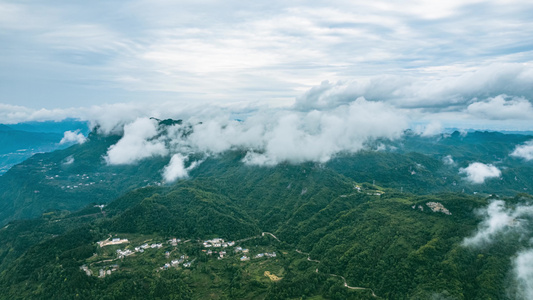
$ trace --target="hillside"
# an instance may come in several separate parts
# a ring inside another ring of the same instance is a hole
[[[452,192],[489,195],[494,194],[511,196],[517,193],[533,191],[533,163],[509,156],[515,147],[532,138],[526,135],[507,135],[496,133],[476,132],[463,136],[457,132],[451,135],[428,138],[407,134],[400,141],[383,141],[380,147],[386,150],[370,150],[336,156],[325,164],[303,164],[308,168],[320,168],[358,182],[374,182],[379,185],[417,194]],[[144,159],[135,164],[119,165],[108,165],[103,158],[110,146],[116,144],[121,137],[117,135],[105,136],[92,132],[86,143],[50,153],[38,154],[13,168],[0,178],[0,225],[10,220],[36,217],[48,210],[58,209],[77,210],[92,202],[106,203],[133,189],[145,186],[165,184],[161,173],[170,158],[161,156]],[[198,155],[202,163],[190,172],[189,176],[199,180],[210,177],[231,178],[227,188],[222,187],[221,192],[225,195],[238,193],[247,187],[235,187],[234,182],[239,176],[256,177],[254,184],[262,184],[257,177],[264,172],[271,172],[271,168],[247,166],[242,162],[245,153],[238,151],[230,151],[219,155],[209,156]],[[497,178],[489,178],[482,183],[471,184],[460,171],[473,162],[491,163],[501,169],[502,174]],[[447,156],[454,160],[452,164],[444,162]],[[160,123],[163,128],[174,124]],[[288,185],[292,182],[288,179],[282,183]],[[267,192],[275,194],[279,191],[275,190]],[[265,195],[253,195],[259,199]],[[275,178],[270,181],[280,184]],[[249,203],[256,203],[251,198]]]
[[[15,165],[22,162],[36,153],[53,151],[57,149],[64,148],[69,145],[59,145],[65,131],[73,131],[80,130],[87,135],[87,123],[68,119],[60,122],[30,122],[6,125],[0,124],[0,176]]]
[[[427,138],[407,133],[402,140],[377,142],[366,151],[340,155],[325,163],[283,163],[268,167],[243,164],[246,151],[234,150],[216,155],[198,155],[192,160],[201,161],[185,178],[169,184],[164,181],[162,171],[170,158],[163,156],[149,157],[133,164],[108,165],[104,157],[109,148],[122,138],[117,135],[102,135],[92,131],[85,143],[49,153],[37,154],[0,177],[0,217],[5,225],[0,231],[0,281],[1,299],[53,298],[152,299],[168,298],[183,299],[416,299],[526,299],[522,279],[516,277],[516,260],[529,250],[532,197],[525,193],[533,188],[531,163],[509,155],[519,145],[530,140],[530,136],[480,132]],[[478,183],[468,181],[462,170],[474,162],[498,165],[501,174]],[[484,231],[494,211],[507,218],[494,233],[483,233],[473,246],[465,242]],[[162,128],[182,123],[159,121]]]
[[[12,222],[0,231],[5,243],[1,246],[0,283],[5,299],[50,297],[73,298],[111,297],[154,298],[173,295],[178,298],[207,299],[244,298],[281,299],[318,296],[328,299],[373,299],[372,292],[380,298],[407,298],[424,299],[437,295],[461,299],[506,299],[512,267],[509,260],[525,243],[509,241],[499,246],[478,249],[461,246],[463,239],[473,234],[480,220],[475,211],[486,206],[491,200],[462,194],[446,194],[430,196],[418,196],[367,184],[360,184],[331,174],[326,170],[292,166],[284,166],[263,172],[255,178],[240,177],[235,194],[213,193],[225,189],[233,174],[221,180],[215,177],[193,180],[169,188],[152,187],[136,190],[112,202],[102,209],[90,206],[76,213],[51,212],[36,220]],[[208,253],[202,242],[215,236],[238,243],[223,250],[228,253],[221,260]],[[129,239],[125,245],[99,247],[96,242],[111,236]],[[251,261],[240,261],[243,254],[235,253],[236,246],[250,249]],[[134,250],[145,242],[162,244],[154,250],[146,249],[144,253]],[[180,254],[188,257],[183,263],[191,262],[190,266],[170,265],[172,259],[179,260]],[[506,200],[516,204],[533,200],[521,197]],[[277,253],[275,258],[257,258],[258,253]],[[98,279],[98,269],[110,270],[111,274]],[[282,279],[273,281],[262,274],[268,271]],[[118,259],[114,249],[133,253]],[[365,288],[352,290],[343,286],[342,275],[349,286]],[[181,239],[175,246],[167,242],[173,238]],[[84,274],[83,265],[95,275]],[[442,212],[430,209],[442,206]],[[291,188],[287,188],[286,179],[291,182]],[[307,187],[307,192],[302,194],[302,186]]]

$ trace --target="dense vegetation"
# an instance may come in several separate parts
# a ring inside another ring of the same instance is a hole
[[[380,299],[515,299],[515,283],[512,279],[512,256],[528,245],[527,239],[505,236],[496,244],[478,248],[464,247],[461,242],[476,231],[481,218],[476,211],[487,206],[491,199],[502,198],[510,205],[533,202],[529,195],[516,193],[533,187],[529,178],[533,165],[508,157],[515,145],[531,138],[526,136],[477,133],[465,137],[457,134],[436,141],[409,135],[394,151],[372,151],[338,157],[326,164],[283,164],[272,167],[245,166],[240,162],[245,153],[235,151],[208,158],[191,173],[191,178],[172,185],[158,185],[161,169],[169,159],[157,158],[146,160],[135,166],[113,167],[102,164],[102,153],[120,137],[91,134],[89,142],[56,152],[38,155],[11,170],[1,178],[3,219],[14,213],[17,218],[42,215],[37,219],[12,221],[0,230],[0,299],[52,298],[71,299],[302,299],[374,299],[373,292]],[[220,260],[207,255],[199,241],[216,237],[239,241],[254,253],[276,251],[276,258],[241,261],[236,253]],[[474,161],[493,163],[497,160],[506,167],[501,179],[492,179],[481,185],[468,184],[458,173],[458,169]],[[163,248],[121,259],[116,258],[115,250],[134,247],[146,240],[162,241]],[[191,267],[161,269],[166,251],[183,253],[195,259]],[[107,259],[120,264],[118,270],[105,277],[89,276],[79,268],[84,265],[94,268]],[[130,246],[99,246],[95,243],[111,236],[127,236],[132,242]],[[96,175],[102,183],[65,190],[56,180],[91,181]],[[190,242],[173,248],[165,242],[173,236]],[[453,166],[444,164],[442,158],[451,153],[457,163]],[[430,209],[432,202],[443,206],[450,214]],[[267,271],[282,279],[274,281],[265,275]],[[45,179],[56,172],[60,179]],[[70,157],[75,159],[70,165],[62,163]],[[107,203],[102,209],[93,205]]]

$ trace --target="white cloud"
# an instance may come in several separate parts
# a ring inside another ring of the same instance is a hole
[[[111,165],[130,164],[134,163],[142,159],[155,156],[164,156],[168,154],[165,144],[161,141],[155,138],[158,133],[157,126],[157,121],[146,118],[139,118],[133,122],[124,126],[124,135],[117,143],[109,148],[105,157],[106,162]]]
[[[491,164],[485,164],[477,162],[473,162],[469,166],[465,168],[461,168],[459,172],[462,174],[466,174],[467,178],[466,179],[471,182],[475,184],[479,184],[483,183],[487,179],[501,176],[501,172],[498,168]]]
[[[442,133],[443,132],[443,128],[442,124],[438,121],[433,121],[428,124],[426,124],[423,128],[419,128],[418,131],[419,131],[421,136],[426,137],[428,137],[438,135]]]
[[[482,215],[484,219],[480,224],[477,233],[472,237],[465,238],[462,245],[476,247],[494,242],[494,237],[509,229],[516,216],[516,214],[505,208],[505,202],[501,200],[495,200],[490,203],[486,209],[478,211],[478,214]]]
[[[72,143],[81,144],[85,142],[86,141],[86,137],[81,133],[79,131],[81,130],[77,130],[75,131],[68,131],[64,132],[64,136],[61,140],[59,144],[68,144]]]
[[[189,175],[187,174],[198,166],[204,161],[194,161],[187,167],[185,167],[185,163],[189,160],[189,157],[179,153],[172,155],[172,156],[168,165],[164,167],[163,172],[163,178],[167,184],[175,181],[179,179],[187,178]]]
[[[515,279],[518,285],[518,292],[516,296],[520,299],[526,300],[529,299],[533,299],[533,249],[527,249],[529,250],[522,251],[518,253],[516,258],[513,261]]]
[[[474,235],[463,240],[463,246],[475,248],[487,246],[496,243],[503,243],[505,238],[511,237],[520,240],[530,237],[532,233],[530,223],[533,216],[533,206],[529,204],[519,204],[515,206],[506,207],[506,203],[502,200],[492,200],[486,208],[477,211],[477,214],[483,217],[483,219]],[[533,249],[527,249],[518,252],[512,261],[513,269],[513,276],[517,286],[511,292],[516,299],[533,299]]]
[[[451,155],[448,155],[443,158],[443,163],[447,165],[454,165],[456,164]]]
[[[71,155],[67,157],[63,160],[62,164],[65,165],[69,165],[73,164],[75,160],[73,156]]]
[[[408,107],[462,102],[505,94],[531,99],[531,65],[533,53],[525,41],[533,34],[532,4],[525,1],[449,1],[437,4],[433,1],[404,1],[395,4],[385,0],[368,2],[339,1],[316,3],[273,1],[267,3],[211,2],[207,8],[204,2],[179,1],[113,1],[97,7],[78,2],[67,5],[56,5],[39,1],[38,0],[0,2],[0,19],[1,43],[11,45],[1,51],[4,67],[0,71],[9,81],[3,89],[3,101],[13,104],[42,105],[39,92],[21,91],[21,87],[45,82],[52,107],[70,105],[73,96],[88,92],[93,103],[124,101],[133,97],[149,102],[169,94],[168,99],[217,100],[221,101],[259,99],[266,101],[291,102],[297,94],[324,80],[354,82],[346,92],[351,93],[348,102],[361,96],[372,101],[381,98]],[[115,11],[124,11],[123,18],[114,18]]]
[[[360,98],[348,105],[344,105],[332,110],[301,112],[288,109],[271,109],[257,110],[250,116],[241,121],[232,120],[231,114],[227,114],[224,110],[212,111],[209,116],[204,114],[193,114],[180,125],[174,125],[162,131],[154,120],[138,119],[124,127],[124,137],[115,145],[110,148],[106,157],[108,163],[134,163],[140,159],[154,155],[165,155],[169,153],[195,153],[216,154],[235,149],[248,151],[244,163],[260,165],[274,165],[281,162],[301,163],[306,161],[325,162],[337,154],[343,152],[353,153],[362,149],[367,143],[379,138],[393,139],[399,137],[407,127],[407,119],[390,106],[379,102],[370,102]],[[207,120],[202,123],[197,120]]]
[[[505,201],[501,200],[492,200],[486,208],[477,211],[477,214],[483,216],[483,221],[479,224],[478,229],[474,236],[470,237],[464,239],[463,244],[464,246],[478,247],[491,244],[497,241],[497,236],[505,233],[512,232],[523,233],[529,231],[530,229],[525,218],[533,218],[533,206],[526,204],[521,204],[514,207],[506,207]]]
[[[378,137],[393,138],[399,137],[407,127],[406,119],[400,115],[391,107],[382,103],[365,101],[362,97],[348,105],[342,106],[330,111],[312,111],[308,113],[291,113],[280,116],[275,124],[264,135],[263,146],[256,151],[250,151],[245,159],[245,163],[273,165],[283,161],[297,163],[307,161],[326,162],[337,153],[344,152],[356,152],[362,149],[365,143]]]
[[[515,149],[510,155],[516,157],[522,158],[527,161],[532,160],[533,158],[533,140],[531,140],[522,145],[518,145]]]
[[[363,79],[333,83],[325,81],[320,86],[316,86],[297,98],[296,107],[304,110],[316,108],[334,107],[358,97],[363,96],[368,99],[386,101],[398,107],[411,108],[442,109],[457,106],[455,110],[465,108],[474,99],[482,99],[493,96],[492,105],[501,106],[506,105],[506,109],[512,115],[516,107],[529,107],[524,98],[514,98],[506,103],[501,103],[505,96],[495,97],[499,95],[524,96],[533,98],[533,71],[530,65],[506,63],[508,64],[494,64],[457,74],[451,73],[436,77],[431,76],[423,77],[396,75],[378,75]],[[481,108],[474,106],[471,111],[481,113]],[[506,117],[504,112],[501,117]]]
[[[168,165],[164,167],[163,174],[164,181],[169,183],[181,178],[185,178],[188,177],[188,173],[185,167],[185,162],[188,158],[179,153],[173,155]]]
[[[533,120],[533,107],[531,103],[524,98],[515,97],[511,98],[504,95],[498,95],[500,96],[490,98],[485,101],[474,102],[467,107],[467,112],[475,116],[478,116],[489,119],[501,120],[516,119]]]

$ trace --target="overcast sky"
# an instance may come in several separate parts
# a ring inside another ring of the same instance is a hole
[[[140,112],[143,106],[188,106],[199,103],[214,103],[221,105],[285,106],[301,111],[333,109],[362,97],[371,101],[384,101],[408,114],[413,122],[437,120],[445,126],[488,126],[533,130],[533,2],[516,0],[486,1],[266,1],[262,4],[251,1],[181,1],[159,0],[115,1],[0,0],[0,124],[27,120],[55,119],[66,116],[82,117],[106,107],[122,107],[131,103]]]

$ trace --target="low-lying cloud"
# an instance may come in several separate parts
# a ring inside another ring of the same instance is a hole
[[[443,132],[443,128],[442,124],[438,121],[433,121],[423,126],[422,126],[416,130],[416,131],[420,133],[421,136],[425,137],[429,137],[441,134]]]
[[[64,135],[59,144],[70,144],[74,143],[77,144],[81,144],[85,142],[86,141],[86,137],[81,133],[80,134],[80,130],[75,130],[77,131],[68,131],[64,132]]]
[[[503,243],[504,238],[516,240],[504,242],[516,242],[529,239],[531,245],[531,238],[533,234],[531,227],[531,221],[533,218],[533,206],[527,203],[510,207],[502,200],[493,200],[487,207],[477,212],[483,219],[474,235],[463,240],[463,246],[475,249],[498,243]],[[517,299],[533,299],[533,248],[529,248],[518,251],[512,260],[512,274],[516,284],[516,289],[512,289],[513,296]]]
[[[168,154],[168,151],[163,142],[155,138],[158,133],[157,128],[157,121],[146,118],[139,118],[133,122],[124,126],[124,135],[117,143],[109,148],[105,157],[107,164],[112,165],[132,164],[142,159],[155,156],[164,156]]]
[[[117,144],[110,147],[106,156],[107,164],[123,164],[134,163],[142,159],[156,155],[166,155],[170,153],[182,153],[185,157],[188,153],[219,154],[229,150],[238,149],[248,151],[242,162],[254,165],[274,165],[282,162],[299,163],[308,161],[325,162],[337,154],[343,152],[354,153],[364,148],[367,143],[378,138],[394,139],[399,137],[408,126],[407,119],[392,107],[383,103],[366,101],[363,97],[332,110],[302,112],[285,109],[261,111],[240,122],[223,114],[213,117],[204,122],[197,122],[197,117],[189,119],[179,125],[174,125],[168,128],[159,128],[155,120],[140,118],[124,127],[124,136]],[[175,157],[174,165],[177,171],[179,167],[179,157]]]
[[[496,237],[506,232],[524,230],[518,220],[521,217],[529,215],[533,216],[533,207],[529,206],[518,206],[515,208],[507,208],[504,200],[493,200],[486,208],[478,211],[477,214],[483,217],[483,221],[479,224],[478,229],[475,235],[464,239],[463,246],[479,247],[490,244],[496,241]]]
[[[531,140],[522,145],[517,146],[513,152],[509,155],[516,157],[521,158],[527,161],[533,160],[533,140]]]
[[[448,156],[443,157],[443,159],[442,159],[444,164],[448,165],[453,166],[456,164],[452,156],[450,155],[446,155]]]
[[[189,157],[184,155],[180,153],[177,153],[172,156],[168,165],[164,167],[163,172],[163,178],[166,183],[171,183],[179,179],[187,178],[189,176],[189,172],[195,168],[204,161],[194,161],[187,167],[184,166],[189,159]]]
[[[520,299],[526,300],[533,299],[533,249],[529,249],[524,251],[519,252],[513,262],[514,272],[514,276],[517,283],[518,292],[516,296]]]
[[[499,177],[501,176],[501,172],[498,168],[491,164],[485,164],[477,162],[473,162],[467,168],[462,168],[458,171],[462,174],[466,174],[466,179],[472,183],[476,184],[480,184],[484,183],[486,179],[490,178]]]

